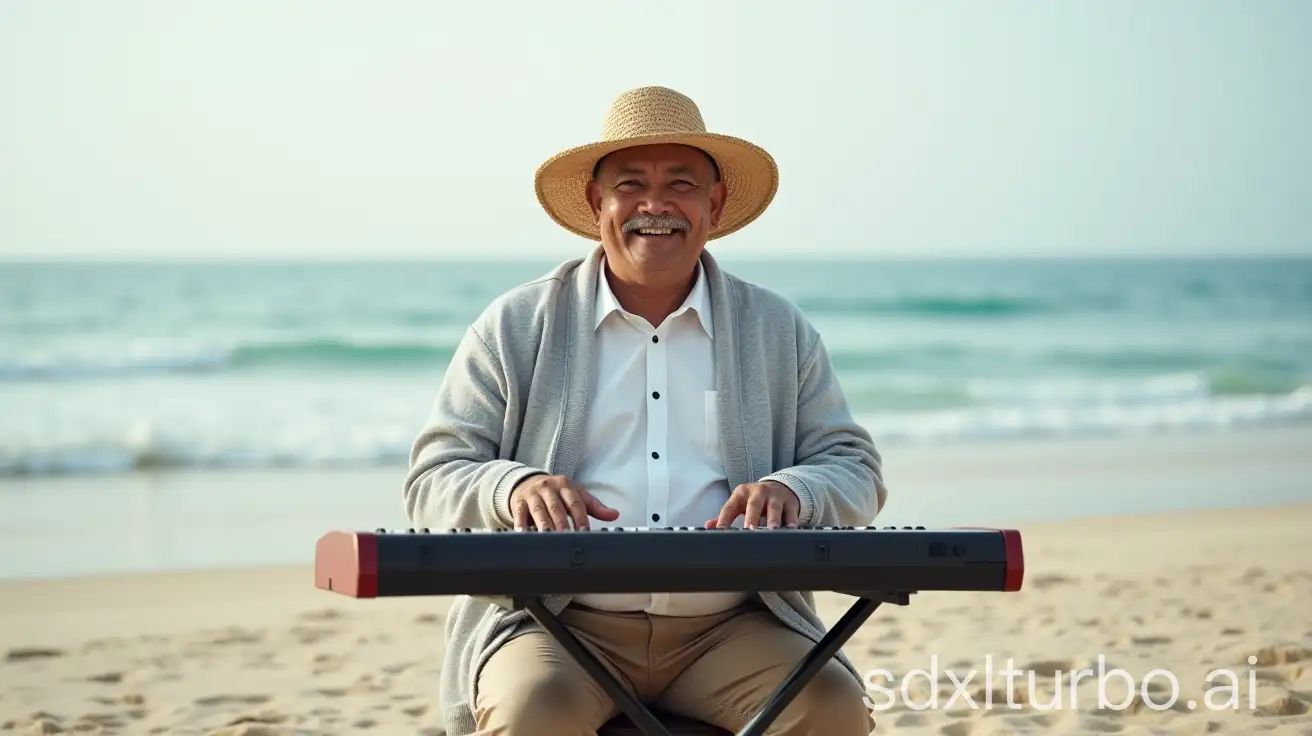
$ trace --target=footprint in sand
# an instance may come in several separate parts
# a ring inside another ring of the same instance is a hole
[[[338,672],[351,661],[347,655],[328,652],[324,652],[315,655],[312,659],[313,668],[312,675],[317,677]]]
[[[1290,694],[1285,694],[1264,702],[1258,706],[1257,711],[1259,715],[1284,717],[1289,716],[1297,716],[1307,714],[1312,708],[1307,701]]]
[[[1112,582],[1104,587],[1100,594],[1105,597],[1116,598],[1125,593],[1130,593],[1137,592],[1138,588],[1138,584],[1133,581],[1120,580]]]
[[[1019,669],[1024,673],[1034,672],[1036,677],[1054,678],[1059,674],[1067,676],[1076,669],[1076,665],[1073,661],[1065,660],[1041,660],[1023,666]]]
[[[204,707],[243,705],[262,705],[272,700],[271,696],[259,694],[222,694],[194,699],[193,703],[198,706]]]
[[[317,644],[340,633],[340,630],[336,629],[320,627],[294,627],[290,632],[292,636],[296,637],[299,645],[312,645]]]
[[[391,685],[387,681],[375,682],[368,674],[359,678],[351,685],[347,687],[339,687],[319,688],[310,692],[329,698],[341,698],[350,695],[375,694],[387,691]]]
[[[229,726],[208,732],[205,736],[285,736],[285,730],[261,724],[242,724],[235,726]],[[153,731],[152,733],[163,733],[163,731]]]
[[[974,722],[966,721],[958,721],[958,722],[945,726],[939,729],[939,733],[943,736],[970,736],[975,729],[976,725]]]
[[[86,678],[88,681],[106,684],[117,684],[122,682],[125,676],[123,672],[108,672],[90,676]]]
[[[110,649],[122,649],[129,644],[127,640],[117,637],[91,640],[81,646],[81,652],[88,653]]]
[[[1251,583],[1263,579],[1267,574],[1263,568],[1251,567],[1241,574],[1237,581],[1241,583]]]
[[[345,614],[340,610],[332,608],[306,612],[298,616],[298,619],[305,621],[335,621],[344,618]]]
[[[1198,720],[1194,720],[1182,721],[1178,726],[1174,726],[1170,732],[1171,736],[1205,736],[1220,731],[1222,727],[1222,723],[1214,720]]]
[[[1172,638],[1168,636],[1143,636],[1141,637],[1131,637],[1131,643],[1138,646],[1155,646],[1168,644],[1172,642]]]
[[[1269,669],[1259,669],[1253,673],[1254,679],[1258,682],[1264,682],[1273,683],[1279,685],[1286,685],[1289,681],[1289,677],[1281,666]]]
[[[431,706],[424,704],[420,705],[410,706],[401,709],[401,712],[405,715],[412,717],[421,717],[427,714]]]
[[[1055,573],[1035,575],[1031,584],[1034,588],[1040,590],[1065,585],[1075,585],[1080,582],[1078,578]]]
[[[278,661],[276,652],[266,652],[247,658],[242,665],[243,669],[270,669],[275,670],[283,668],[283,665]]]
[[[226,726],[237,726],[249,724],[259,724],[274,725],[284,723],[291,717],[274,711],[259,712],[261,713],[243,715],[227,723]]]
[[[125,722],[120,715],[111,713],[90,713],[80,716],[71,728],[72,731],[94,731],[102,729],[117,729],[126,726]]]
[[[22,662],[36,660],[62,657],[66,655],[66,650],[56,648],[34,647],[21,647],[8,650],[5,656],[5,662]]]
[[[146,704],[146,696],[134,693],[130,693],[125,695],[121,695],[117,698],[107,698],[102,695],[97,695],[93,698],[87,698],[92,702],[102,706],[138,706]]]
[[[1140,686],[1151,696],[1168,695],[1172,692],[1172,685],[1160,679],[1153,679],[1145,682]],[[1154,697],[1153,702],[1165,702],[1165,699],[1161,699]]]
[[[46,718],[33,720],[29,725],[27,731],[28,734],[55,734],[64,732],[65,729],[60,726],[55,720]],[[11,723],[13,728],[18,728],[17,722],[7,722],[5,725],[7,731]]]
[[[1266,667],[1298,663],[1306,659],[1312,658],[1312,650],[1295,647],[1281,646],[1269,646],[1261,649],[1250,657],[1253,661],[1248,661],[1249,664],[1259,667]]]

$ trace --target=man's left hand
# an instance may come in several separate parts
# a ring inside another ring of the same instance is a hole
[[[706,524],[707,528],[729,528],[739,516],[745,517],[744,528],[755,529],[763,520],[765,526],[772,529],[784,526],[791,528],[796,527],[800,509],[800,501],[795,493],[785,485],[776,481],[771,480],[763,482],[743,484],[736,488],[722,509],[718,518],[709,520]]]

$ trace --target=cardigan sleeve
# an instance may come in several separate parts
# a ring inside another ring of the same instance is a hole
[[[501,440],[506,420],[508,380],[497,353],[489,348],[474,326],[465,333],[448,367],[426,421],[412,447],[404,491],[405,512],[416,527],[441,528],[513,528],[513,520],[509,507],[510,492],[523,479],[546,471],[500,457]]]
[[[800,366],[798,380],[795,464],[766,476],[759,481],[774,480],[790,488],[800,500],[799,526],[868,526],[883,508],[888,496],[882,473],[882,459],[869,432],[855,421],[823,341],[816,333],[813,345]]]

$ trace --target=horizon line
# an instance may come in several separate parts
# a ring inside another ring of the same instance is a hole
[[[332,256],[290,254],[283,256],[242,255],[226,256],[221,254],[187,256],[165,255],[86,256],[0,256],[0,265],[44,265],[243,264],[267,264],[324,265],[368,263],[373,264],[473,264],[556,263],[586,256],[590,249],[574,254],[508,254],[504,255],[368,254]],[[1161,252],[997,253],[866,254],[829,252],[810,254],[796,252],[776,253],[713,253],[718,260],[733,260],[742,257],[761,262],[795,263],[800,262],[875,263],[952,261],[1155,261],[1312,260],[1312,250],[1300,252],[1271,251],[1243,252],[1181,253]]]

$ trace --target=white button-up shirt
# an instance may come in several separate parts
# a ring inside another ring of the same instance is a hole
[[[718,430],[713,347],[714,333],[705,276],[699,262],[695,285],[682,305],[656,329],[645,319],[624,310],[612,292],[603,267],[598,278],[595,323],[597,334],[597,382],[585,430],[583,452],[573,480],[620,514],[614,522],[589,518],[590,528],[700,526],[718,515],[730,492],[724,472]],[[577,595],[573,599],[592,608],[682,616],[703,615],[722,611],[742,601],[746,595],[735,593]]]

